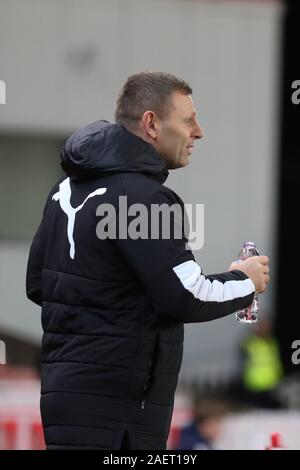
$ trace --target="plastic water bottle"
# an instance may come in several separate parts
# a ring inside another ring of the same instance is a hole
[[[259,312],[258,297],[255,293],[253,303],[249,307],[242,309],[236,312],[236,318],[239,322],[244,323],[253,323],[257,322]],[[243,261],[252,256],[258,256],[259,254],[256,248],[256,244],[252,242],[244,242],[242,249],[238,256],[238,260]]]

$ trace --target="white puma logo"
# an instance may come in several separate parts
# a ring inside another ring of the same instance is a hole
[[[75,245],[73,236],[74,228],[76,213],[81,210],[88,199],[93,197],[97,195],[103,195],[107,190],[107,188],[99,188],[97,189],[86,197],[82,204],[80,204],[77,208],[73,208],[70,201],[71,199],[71,193],[70,178],[66,178],[59,186],[59,191],[52,196],[52,200],[59,201],[61,209],[67,214],[68,220],[67,233],[70,245],[70,257],[74,260],[75,252]]]

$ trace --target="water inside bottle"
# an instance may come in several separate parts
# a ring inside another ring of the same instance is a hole
[[[240,310],[236,312],[235,316],[237,320],[241,323],[254,323],[258,321],[259,310],[258,297],[255,293],[253,303],[249,307]],[[244,242],[243,247],[241,251],[238,256],[239,261],[243,261],[252,256],[258,256],[259,254],[256,248],[256,244],[253,242]]]

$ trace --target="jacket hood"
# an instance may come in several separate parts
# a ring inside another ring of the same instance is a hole
[[[97,177],[108,173],[131,172],[145,173],[163,182],[168,177],[168,171],[164,161],[157,152],[153,146],[129,131],[124,127],[118,124],[113,124],[103,120],[92,123],[78,130],[69,137],[64,144],[61,151],[61,165],[66,174],[73,179],[84,179]]]

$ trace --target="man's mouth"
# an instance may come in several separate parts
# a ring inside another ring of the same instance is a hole
[[[194,147],[194,145],[191,145],[187,146],[188,153],[191,154],[192,154],[193,149]]]

